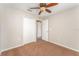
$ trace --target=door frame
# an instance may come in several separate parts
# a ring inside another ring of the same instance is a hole
[[[42,40],[42,21],[38,20],[36,20],[36,42],[38,39],[38,22],[40,22],[41,24],[41,38]]]

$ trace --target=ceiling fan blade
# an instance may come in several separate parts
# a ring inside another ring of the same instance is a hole
[[[50,3],[46,6],[49,7],[51,7],[59,4],[57,3]]]
[[[34,8],[29,8],[32,9],[40,9],[40,7],[32,7]]]
[[[49,13],[50,13],[52,12],[48,9],[45,10]]]
[[[39,13],[39,16],[42,12],[41,10]]]

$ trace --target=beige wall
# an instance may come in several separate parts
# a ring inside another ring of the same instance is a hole
[[[66,11],[60,12],[56,14],[51,16],[49,19],[48,23],[49,25],[49,41],[54,43],[59,44],[66,47],[70,48],[74,50],[79,51],[79,7],[74,7],[76,8],[72,8]]]
[[[14,47],[20,44],[22,44],[22,38],[21,40],[22,36],[21,33],[22,35],[22,16],[21,18],[22,15],[18,13],[20,12],[15,10],[4,8],[2,12],[1,11],[2,23],[2,29],[1,27],[2,31],[2,35],[1,33],[2,37],[1,42],[1,49],[4,50],[9,48]],[[6,11],[5,12],[5,10],[6,10]]]
[[[23,39],[23,31],[24,33],[23,28],[23,24],[24,18],[27,18],[27,20],[32,19],[30,20],[34,20],[32,23],[35,24],[35,21],[35,20],[31,18],[29,16],[29,18],[28,17],[28,15],[24,12],[17,9],[11,8],[10,8],[7,6],[1,6],[0,4],[1,9],[0,10],[0,22],[1,20],[0,25],[0,50],[2,51],[17,47],[18,46],[23,45],[23,44],[31,42],[36,40],[36,35],[35,31],[36,31],[34,28],[34,31],[29,30],[33,33],[29,33],[31,34],[29,36],[28,35],[29,34],[26,35],[27,37],[26,39]],[[29,28],[29,24],[26,24],[28,28]],[[32,26],[30,27],[35,28],[34,26],[36,26],[34,25],[33,26],[31,25]],[[29,37],[31,37],[29,40],[28,38]]]

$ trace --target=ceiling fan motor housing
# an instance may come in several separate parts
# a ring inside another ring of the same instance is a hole
[[[46,7],[46,3],[40,3],[40,7]]]

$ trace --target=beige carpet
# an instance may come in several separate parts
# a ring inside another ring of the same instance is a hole
[[[75,56],[79,55],[79,53],[76,52],[62,47],[54,44],[52,43],[47,42],[42,40],[38,40],[38,42],[33,42],[20,47],[6,51],[1,54],[4,56]]]

